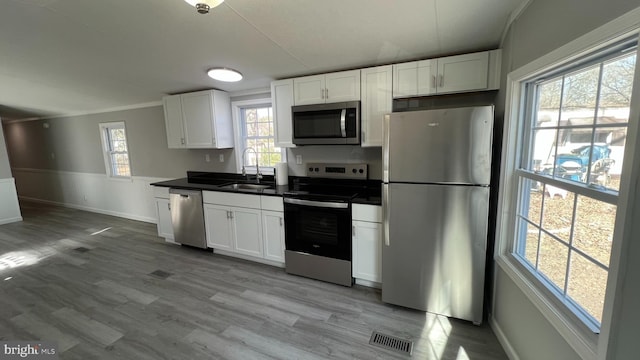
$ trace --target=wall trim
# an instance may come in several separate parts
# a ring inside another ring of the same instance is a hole
[[[488,320],[490,326],[493,330],[499,342],[510,360],[521,360],[514,348],[509,341],[506,335],[502,329],[499,324],[493,316],[490,316]]]
[[[80,210],[118,217],[144,222],[150,223],[157,224],[157,219],[149,217],[142,216],[126,213],[107,210],[92,207],[60,202],[41,199],[32,197],[22,196],[18,196],[19,199],[22,200],[39,203],[64,207],[73,209]]]
[[[506,23],[501,35],[500,44],[499,48],[503,48],[504,43],[507,35],[513,23],[526,9],[532,2],[534,0],[526,0],[519,4],[511,13]]]
[[[3,225],[11,223],[23,221],[23,219],[20,215],[20,217],[16,217],[4,219],[0,219],[0,225]]]
[[[120,111],[129,110],[152,107],[159,106],[163,105],[161,101],[152,101],[154,102],[149,102],[115,107],[99,109],[89,111],[77,112],[55,115],[39,117],[34,117],[19,119],[15,119],[4,121],[2,122],[7,124],[32,121],[52,119],[58,118],[73,117],[89,115],[97,114]]]

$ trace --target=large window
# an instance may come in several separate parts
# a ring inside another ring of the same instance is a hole
[[[127,178],[131,177],[131,173],[125,127],[124,122],[114,122],[110,123],[103,123],[99,124],[101,135],[106,168],[109,176],[114,177]]]
[[[535,279],[593,331],[599,332],[602,316],[617,208],[620,178],[624,165],[624,153],[630,109],[630,100],[636,60],[636,47],[627,43],[614,46],[562,68],[549,71],[525,82],[523,90],[525,107],[521,140],[517,146],[520,161],[515,170],[518,185],[514,254]]]
[[[275,146],[275,134],[273,114],[271,104],[269,98],[268,102],[262,101],[250,101],[234,103],[234,111],[238,144],[236,148],[238,152],[237,157],[239,168],[245,166],[248,172],[254,173],[256,163],[260,166],[261,173],[272,173],[276,163],[286,161],[285,149]]]

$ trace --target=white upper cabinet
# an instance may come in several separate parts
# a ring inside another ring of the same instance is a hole
[[[382,146],[383,136],[383,123],[384,115],[392,112],[392,65],[361,69],[361,75],[361,146],[365,147],[372,146]]]
[[[293,87],[293,78],[271,82],[271,87],[272,107],[275,130],[275,146],[280,147],[295,147],[292,141],[292,115],[291,108],[294,102]]]
[[[393,97],[396,98],[427,95],[497,89],[499,85],[500,57],[500,50],[482,52],[397,64],[393,65]]]
[[[162,97],[165,110],[165,121],[167,129],[168,148],[228,148],[233,147],[233,131],[230,100],[227,92],[216,90],[202,91]]]
[[[175,95],[171,96],[165,96],[162,98],[163,102],[168,148],[184,148],[185,144],[182,113],[182,102],[179,95]]]
[[[294,91],[294,105],[301,105],[338,102],[347,101],[355,101],[360,100],[360,70],[354,70],[318,75],[302,77],[293,79]]]

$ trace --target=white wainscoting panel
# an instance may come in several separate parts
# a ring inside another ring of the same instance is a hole
[[[50,203],[100,213],[153,223],[157,223],[153,190],[150,183],[168,180],[164,178],[142,177],[135,176],[130,179],[113,179],[104,174],[84,173],[24,168],[12,168],[16,183],[17,191],[21,199]]]
[[[3,179],[0,179],[0,225],[18,221],[22,221],[22,220],[16,189],[14,178],[7,178]]]

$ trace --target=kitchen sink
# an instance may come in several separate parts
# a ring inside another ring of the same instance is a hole
[[[271,185],[262,184],[250,183],[232,183],[224,185],[220,187],[225,189],[242,190],[260,190],[270,188],[273,186]]]

